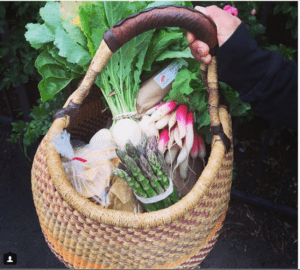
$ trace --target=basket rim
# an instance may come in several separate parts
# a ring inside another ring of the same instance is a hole
[[[46,155],[46,159],[49,173],[52,181],[57,191],[68,204],[84,216],[94,221],[120,227],[145,228],[167,224],[180,218],[187,212],[193,209],[205,193],[213,181],[219,171],[225,156],[225,147],[222,142],[218,140],[218,136],[213,136],[211,151],[207,164],[196,183],[189,193],[178,202],[167,208],[154,212],[132,213],[109,209],[105,209],[83,197],[72,187],[68,180],[65,172],[62,166],[60,155],[50,141],[53,138],[63,130],[63,125],[68,122],[67,116],[55,120],[45,137]],[[221,121],[226,135],[232,140],[231,119],[230,115],[225,108],[220,107],[219,112]],[[230,152],[234,151],[231,144]]]

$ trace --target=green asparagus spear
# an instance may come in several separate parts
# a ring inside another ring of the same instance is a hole
[[[148,139],[145,133],[143,131],[139,145],[139,147],[141,147],[145,149],[147,145],[148,141]]]
[[[119,163],[118,165],[118,169],[120,169],[126,172],[126,173],[130,173],[129,172],[125,166],[123,165],[125,164]]]
[[[138,162],[138,158],[139,159],[137,150],[130,140],[129,139],[125,145],[125,150],[127,154],[137,162]]]
[[[115,168],[117,169],[112,170],[112,174],[122,179],[126,182],[127,182],[129,186],[131,186],[136,195],[137,195],[143,198],[147,198],[147,195],[140,185],[136,186],[136,181],[128,174],[123,170],[121,169]],[[145,210],[149,212],[152,211],[156,211],[157,209],[155,205],[153,204],[142,204]]]
[[[146,158],[142,155],[141,154],[138,165],[141,169],[143,173],[150,181],[151,186],[153,187],[158,194],[161,194],[165,192],[164,188],[161,185],[154,173],[151,167]],[[164,203],[165,207],[171,206],[172,204],[171,200],[168,197],[161,201]]]
[[[149,138],[148,143],[146,147],[146,154],[149,148],[151,150],[156,154],[158,150],[158,145],[156,136],[153,136]]]
[[[146,157],[146,149],[139,146],[137,147],[137,151],[140,157],[141,154],[142,155]]]
[[[158,150],[157,153],[158,162],[160,163],[162,171],[167,177],[169,173],[169,172],[167,168],[168,168],[164,157],[160,150]]]
[[[145,191],[149,197],[153,197],[157,196],[157,194],[153,189],[146,177],[143,175],[141,170],[133,159],[127,155],[125,157],[125,163],[126,165],[130,170],[133,174],[134,176],[139,182],[142,186]],[[155,204],[159,209],[163,209],[164,207],[163,203],[161,202],[156,202]]]
[[[125,160],[126,152],[121,150],[117,148],[116,147],[116,151],[115,149],[117,155],[123,164],[124,162],[125,164]]]
[[[147,153],[148,160],[154,172],[161,184],[164,187],[165,191],[169,186],[169,177],[163,174],[165,173],[162,172],[162,168],[159,162],[158,163],[158,159],[154,152],[150,149],[149,149]],[[171,199],[173,203],[174,203],[180,200],[178,198],[177,195],[177,190],[175,186],[173,186],[173,191],[170,196]]]

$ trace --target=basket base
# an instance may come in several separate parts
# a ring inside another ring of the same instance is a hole
[[[197,251],[192,252],[192,257],[185,261],[183,257],[179,260],[184,261],[180,266],[174,269],[193,269],[199,265],[206,257],[212,249],[219,235],[223,225],[227,213],[227,209],[218,221],[213,229],[205,240],[201,245]],[[77,256],[70,251],[66,250],[64,246],[63,246],[49,234],[43,226],[40,221],[41,228],[46,242],[51,250],[55,255],[67,268],[71,269],[75,269],[82,268],[82,262],[84,259],[79,257],[76,261]],[[107,269],[107,267],[88,261],[86,261],[86,267],[83,268],[92,269]],[[81,266],[72,264],[63,257],[67,257],[72,258],[75,264],[77,260]],[[165,266],[159,266],[160,269],[167,269],[165,264]]]

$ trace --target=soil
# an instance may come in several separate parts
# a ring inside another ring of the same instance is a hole
[[[297,161],[297,131],[288,129],[278,126],[274,131],[268,144],[266,144],[265,154],[261,156],[264,146],[264,142],[270,127],[269,122],[260,117],[255,117],[252,121],[239,124],[234,141],[235,145],[235,175],[233,181],[233,188],[244,192],[251,191],[251,185],[254,185],[253,194],[257,196],[274,202],[278,201],[281,191],[288,185],[288,189],[283,199],[282,204],[296,209],[298,205],[298,184],[297,173],[292,175],[292,179],[289,185],[287,183],[291,173],[293,162]],[[259,178],[257,170],[261,158],[263,158],[261,165],[261,174]]]

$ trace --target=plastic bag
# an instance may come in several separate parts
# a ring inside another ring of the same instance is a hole
[[[65,158],[62,162],[62,166],[64,167],[68,179],[72,186],[83,196],[87,198],[92,198],[105,207],[108,203],[108,190],[111,185],[110,181],[112,169],[116,168],[119,162],[115,150],[116,144],[111,140],[104,140],[99,144],[97,146],[88,144],[84,146],[80,147],[80,143],[75,142],[76,148],[75,152],[70,141],[70,134],[64,131],[54,139],[53,144],[57,151]]]

